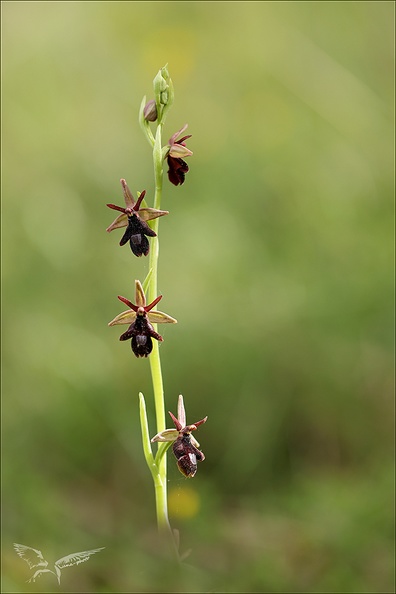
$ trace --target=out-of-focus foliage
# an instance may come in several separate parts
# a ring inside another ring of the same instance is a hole
[[[133,2],[3,3],[3,15],[3,539],[5,592],[50,591],[55,587],[54,576],[46,574],[34,585],[24,583],[32,573],[12,549],[13,541],[40,549],[50,563],[71,552],[104,546],[88,563],[62,570],[62,590],[70,592],[198,591],[305,592],[392,592],[392,542],[393,180],[393,4],[389,2],[223,3]],[[175,102],[167,120],[166,139],[188,121],[194,155],[188,159],[190,171],[182,188],[166,183],[162,205],[172,213],[160,221],[160,288],[163,306],[180,324],[164,328],[161,349],[167,408],[175,411],[178,394],[183,392],[190,420],[210,417],[196,433],[206,457],[193,480],[183,479],[170,459],[169,483],[172,524],[180,530],[182,550],[193,548],[184,568],[177,569],[159,557],[151,479],[142,454],[138,413],[138,391],[147,396],[152,434],[156,433],[148,361],[136,359],[108,323],[120,310],[116,295],[133,296],[134,279],[146,276],[148,260],[134,258],[128,247],[118,247],[121,232],[104,233],[113,216],[105,202],[123,203],[119,178],[125,177],[133,192],[146,188],[149,203],[154,194],[150,148],[139,129],[137,114],[143,94],[151,97],[153,76],[167,62],[175,87]]]

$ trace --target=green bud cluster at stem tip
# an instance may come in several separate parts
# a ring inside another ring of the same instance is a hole
[[[174,95],[173,84],[168,72],[167,65],[159,70],[153,82],[155,101],[158,120],[160,124],[164,123],[166,113],[173,103]]]

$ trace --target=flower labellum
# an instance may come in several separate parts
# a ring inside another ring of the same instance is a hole
[[[151,352],[153,347],[152,338],[162,342],[163,340],[162,336],[156,332],[152,324],[155,323],[178,323],[175,319],[168,315],[162,312],[152,310],[161,299],[162,295],[158,296],[152,303],[146,306],[146,300],[142,286],[139,280],[135,280],[135,304],[124,297],[118,295],[118,299],[130,307],[131,309],[121,313],[108,324],[110,326],[121,324],[130,324],[128,329],[120,337],[120,341],[131,339],[131,347],[136,357],[147,357]]]
[[[205,458],[204,454],[191,443],[191,427],[186,427],[183,432],[174,443],[172,447],[175,456],[177,460],[177,464],[180,471],[186,478],[190,478],[194,477],[197,471],[197,461],[203,461]]]
[[[149,252],[149,242],[147,237],[155,237],[156,233],[148,226],[146,222],[140,219],[136,214],[128,215],[128,224],[127,229],[120,241],[120,247],[129,241],[132,252],[139,257],[143,255],[147,256]]]
[[[121,213],[106,230],[108,232],[120,227],[128,226],[120,242],[121,246],[129,241],[132,252],[137,256],[148,255],[150,246],[147,237],[155,237],[156,233],[150,228],[146,221],[151,220],[170,213],[164,211],[152,208],[145,207],[141,208],[142,202],[145,196],[145,190],[141,193],[136,203],[125,179],[121,179],[126,207],[122,207],[111,204],[107,204],[108,207]]]
[[[146,357],[151,353],[153,346],[152,337],[161,342],[163,341],[162,336],[158,334],[148,320],[147,314],[142,307],[143,311],[138,312],[135,320],[129,327],[127,331],[120,336],[120,341],[124,341],[131,338],[131,347],[136,357]]]

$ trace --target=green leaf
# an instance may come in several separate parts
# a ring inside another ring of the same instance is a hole
[[[141,424],[142,438],[143,449],[146,461],[153,475],[158,473],[158,469],[153,456],[149,434],[149,430],[147,417],[145,400],[143,395],[140,391],[139,396],[140,424]]]
[[[153,268],[150,268],[150,269],[147,275],[142,284],[144,293],[147,294],[149,286],[153,272]]]

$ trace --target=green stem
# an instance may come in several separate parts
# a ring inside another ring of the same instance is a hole
[[[153,341],[153,349],[149,359],[153,386],[156,416],[158,434],[165,429],[165,412],[164,393],[159,349],[157,341]],[[165,531],[172,535],[168,517],[167,494],[167,475],[166,456],[163,456],[158,466],[158,472],[156,476],[153,475],[154,480],[157,518],[158,526],[161,531]],[[158,235],[152,239],[149,260],[149,267],[152,271],[151,277],[148,289],[148,301],[149,303],[157,297],[158,285],[158,269],[159,247],[158,231],[159,227],[159,218],[152,220],[152,228]],[[160,209],[163,175],[161,142],[162,128],[162,124],[158,124],[153,151],[154,168],[155,178],[155,187],[154,208]],[[157,329],[156,325],[153,326]]]

